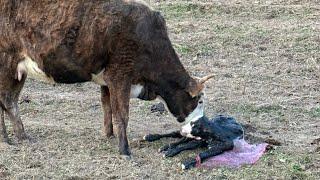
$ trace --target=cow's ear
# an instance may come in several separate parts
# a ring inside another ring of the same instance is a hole
[[[198,80],[193,79],[192,78],[189,82],[187,87],[186,90],[191,96],[191,97],[195,97],[199,95],[200,93],[204,88],[204,84],[199,82]]]
[[[215,76],[214,74],[210,74],[212,75],[204,76],[206,77],[192,79],[190,80],[186,89],[189,94],[193,97],[194,97],[200,94],[204,88],[204,84],[209,80]]]

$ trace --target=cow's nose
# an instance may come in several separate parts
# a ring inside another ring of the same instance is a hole
[[[185,118],[180,116],[177,118],[177,120],[180,124],[181,123],[185,121]]]

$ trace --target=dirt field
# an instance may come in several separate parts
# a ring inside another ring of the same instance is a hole
[[[213,170],[197,169],[182,171],[178,163],[184,160],[195,156],[196,152],[185,152],[174,158],[165,159],[156,151],[160,146],[172,140],[164,140],[154,143],[145,143],[138,141],[147,133],[157,133],[170,131],[178,128],[179,124],[168,114],[151,113],[150,108],[155,102],[132,100],[131,104],[129,128],[128,132],[134,158],[130,161],[119,159],[115,139],[107,140],[101,136],[102,118],[99,87],[91,83],[71,85],[58,85],[54,87],[34,81],[28,80],[21,97],[21,114],[27,133],[34,139],[33,143],[26,142],[18,143],[8,147],[1,145],[0,152],[0,179],[202,179],[320,179],[320,141],[316,142],[320,137],[320,1],[316,0],[189,0],[150,0],[151,7],[162,12],[167,21],[172,41],[184,65],[192,75],[200,76],[215,72],[217,76],[208,84],[206,114],[211,117],[217,114],[227,114],[233,116],[247,127],[247,138],[252,142],[261,142],[267,139],[273,139],[281,142],[281,146],[274,146],[274,149],[265,154],[256,165],[233,169],[222,168]],[[9,132],[13,133],[10,126]]]

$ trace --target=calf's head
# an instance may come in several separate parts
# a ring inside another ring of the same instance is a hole
[[[195,119],[189,122],[183,126],[180,132],[181,134],[182,135],[186,137],[198,139],[204,139],[210,137],[211,128],[208,126],[208,119],[204,116],[197,119]]]

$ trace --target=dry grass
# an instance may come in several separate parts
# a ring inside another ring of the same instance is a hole
[[[218,74],[216,79],[208,84],[207,90],[208,102],[206,113],[210,116],[217,114],[230,114],[244,124],[249,124],[255,128],[247,134],[249,138],[261,140],[270,137],[281,141],[282,145],[269,152],[254,166],[248,166],[238,169],[227,169],[223,168],[211,170],[195,169],[185,172],[180,170],[178,163],[187,158],[194,156],[195,152],[186,152],[174,158],[164,159],[156,151],[165,141],[149,144],[138,142],[145,133],[169,131],[179,127],[178,123],[169,115],[152,114],[149,109],[152,103],[134,100],[131,104],[129,135],[134,158],[130,162],[118,158],[115,139],[105,140],[101,135],[102,116],[99,99],[99,88],[93,84],[61,85],[54,87],[36,82],[28,81],[22,95],[31,99],[31,103],[21,103],[21,114],[28,133],[35,139],[35,143],[24,143],[1,148],[0,165],[0,178],[19,179],[167,179],[320,179],[320,144],[312,144],[313,140],[319,138],[320,130],[320,68],[320,3],[316,0],[311,1],[295,0],[284,1],[272,0],[267,1],[251,0],[177,0],[169,1],[155,0],[150,2],[151,6],[160,11],[166,17],[173,43],[187,69],[194,75],[200,76],[210,73]]]

